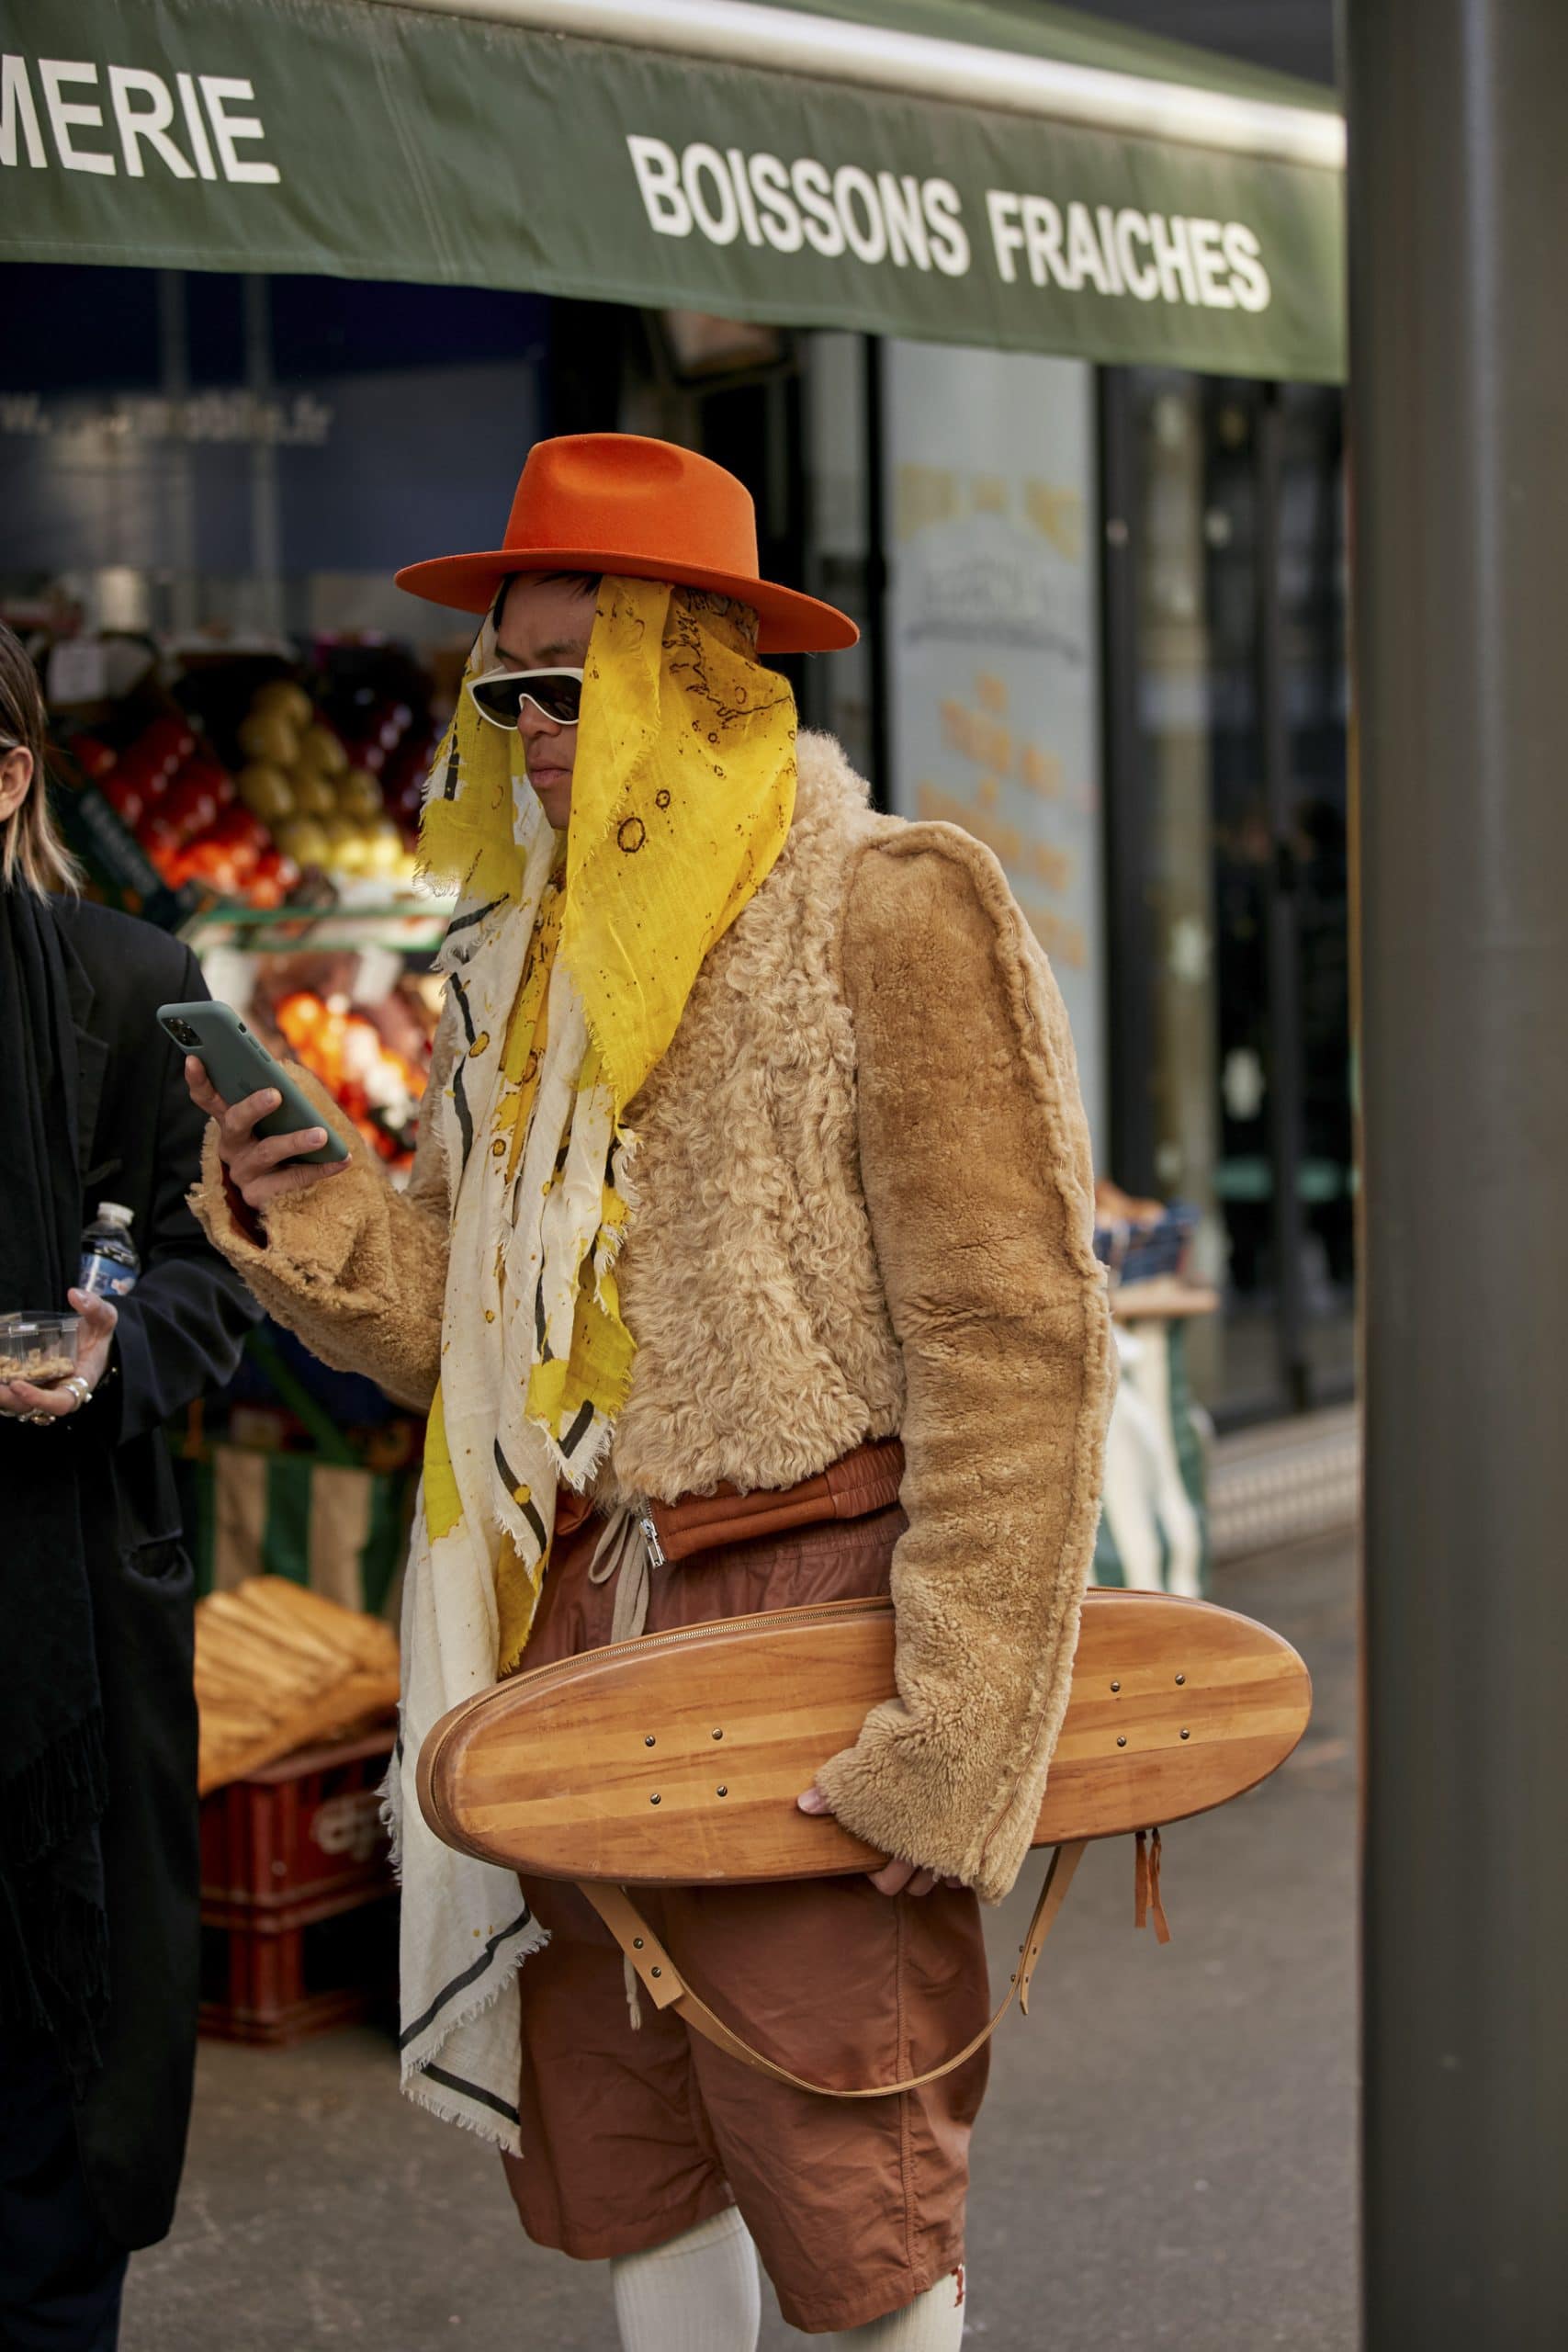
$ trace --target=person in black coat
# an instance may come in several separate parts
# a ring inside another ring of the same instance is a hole
[[[185,1202],[197,1171],[203,1122],[186,1092],[181,1060],[154,1022],[158,1005],[207,993],[190,950],[146,923],[78,900],[49,818],[43,775],[44,711],[33,667],[16,639],[0,628],[0,1310],[74,1308],[82,1317],[76,1377],[48,1388],[0,1380],[0,2344],[62,2352],[104,2352],[115,2343],[127,2254],[167,2233],[183,2159],[194,2064],[199,1948],[192,1585],[163,1424],[205,1388],[231,1377],[254,1306],[235,1275],[207,1244]],[[104,1194],[130,1206],[141,1275],[117,1306],[74,1289],[81,1230]]]

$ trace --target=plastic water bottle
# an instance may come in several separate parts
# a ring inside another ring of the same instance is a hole
[[[132,1211],[119,1204],[100,1201],[96,1217],[84,1232],[78,1287],[86,1292],[110,1298],[121,1296],[132,1290],[140,1272],[140,1259],[131,1237]]]

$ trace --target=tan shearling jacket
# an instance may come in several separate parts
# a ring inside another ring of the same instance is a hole
[[[836,1814],[876,1849],[960,1877],[993,1901],[1008,1891],[1026,1852],[1066,1701],[1099,1511],[1103,1440],[1114,1381],[1104,1274],[1092,1252],[1092,1182],[1073,1049],[1058,991],[989,852],[956,828],[875,816],[835,743],[803,735],[791,837],[773,873],[705,964],[671,1049],[626,1114],[639,1144],[626,1178],[631,1220],[619,1270],[622,1308],[638,1351],[599,1493],[602,1500],[786,1486],[816,1474],[867,1437],[902,1434],[908,1527],[893,1559],[897,1692],[818,1777]],[[439,1362],[449,1200],[434,1121],[426,1122],[408,1190],[398,1193],[358,1144],[348,1171],[268,1207],[259,1246],[231,1218],[212,1135],[192,1205],[265,1306],[331,1364],[368,1374],[401,1403],[428,1406]],[[430,1083],[446,1083],[453,1049],[443,1023]]]

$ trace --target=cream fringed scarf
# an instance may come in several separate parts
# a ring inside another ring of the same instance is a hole
[[[623,1112],[671,1040],[703,958],[769,872],[787,835],[795,794],[794,707],[787,684],[755,662],[751,616],[716,596],[647,581],[604,580],[588,655],[565,854],[522,774],[520,743],[482,720],[465,692],[431,776],[421,842],[426,869],[461,892],[442,956],[455,1057],[451,1081],[435,1103],[453,1193],[440,1383],[427,1428],[423,1486],[404,1593],[402,1735],[388,1796],[403,1879],[401,1980],[403,2086],[422,2105],[518,2149],[516,1967],[544,1939],[511,1874],[442,1846],[423,1824],[414,1785],[420,1745],[441,1715],[522,1659],[549,1555],[558,1480],[585,1489],[601,1462],[631,1376],[636,1348],[620,1317],[614,1271],[627,1217],[617,1177],[635,1146]],[[493,623],[485,622],[468,673],[495,664]]]

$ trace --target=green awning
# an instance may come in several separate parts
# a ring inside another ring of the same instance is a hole
[[[1292,379],[1335,379],[1343,373],[1342,123],[1323,93],[1021,0],[810,0],[777,9],[737,0],[0,0],[0,257],[461,283],[705,311],[740,318]]]

